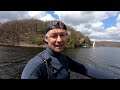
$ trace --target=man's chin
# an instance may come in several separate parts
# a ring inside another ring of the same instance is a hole
[[[65,50],[63,49],[56,49],[55,51],[59,53],[63,52]]]

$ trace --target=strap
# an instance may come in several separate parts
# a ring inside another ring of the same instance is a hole
[[[51,63],[50,64],[51,58],[47,59],[49,60],[44,60],[45,64],[47,69],[48,79],[52,79],[53,69]],[[42,58],[43,58],[43,57],[42,56]]]
[[[45,64],[46,70],[42,70],[45,71],[46,71],[47,75],[47,79],[50,79],[51,75],[52,72],[51,72],[49,68],[50,66],[51,65],[47,65],[51,62],[51,59],[47,57],[45,59],[45,53],[44,55],[45,49],[44,51],[38,54],[37,57],[38,55],[41,59],[42,57],[43,62],[44,66]],[[42,72],[44,73],[46,72]],[[47,58],[48,58],[48,59],[47,60]],[[45,74],[43,74],[43,75],[44,75]]]
[[[43,51],[42,53],[37,56],[39,56],[43,58],[44,64],[45,64],[47,69],[48,79],[56,79],[56,78],[60,72],[64,69],[69,70],[67,69],[69,68],[65,67],[65,63],[59,68],[61,69],[57,69],[52,66],[50,62],[51,62],[52,59],[48,56],[46,56],[46,55]],[[54,69],[58,70],[54,73]]]
[[[58,72],[52,74],[52,77],[56,78],[60,72],[64,69],[64,66],[60,66],[62,67],[56,71]]]

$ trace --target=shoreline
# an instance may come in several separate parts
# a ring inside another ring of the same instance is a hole
[[[4,46],[17,47],[33,47],[40,48],[38,47],[43,48],[47,48],[47,44],[38,45],[36,44],[37,45],[33,44],[22,43],[18,45],[12,45],[4,44],[0,44],[0,46]],[[65,46],[68,48],[74,48],[72,47],[71,47]],[[77,48],[77,47],[73,47],[75,48]]]
[[[10,47],[33,47],[33,48],[46,48],[47,46],[46,44],[40,45],[39,46],[38,45],[34,45],[34,44],[20,44],[20,45],[8,45],[8,44],[0,44],[0,46],[10,46]],[[120,46],[95,46],[94,48],[96,47],[117,47],[117,48],[120,48]],[[74,47],[74,48],[85,48],[85,47]],[[67,47],[67,48],[73,48],[73,47]],[[89,47],[89,48],[93,48],[93,47]],[[88,47],[87,47],[88,48]]]
[[[5,46],[18,47],[37,47],[46,48],[48,46],[45,44],[41,45],[37,46],[39,45],[30,44],[26,44],[14,45],[2,44],[0,44],[0,46]]]

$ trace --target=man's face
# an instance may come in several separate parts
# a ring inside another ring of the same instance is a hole
[[[66,36],[66,30],[62,29],[53,29],[49,31],[48,32],[46,35],[45,40],[48,44],[49,47],[54,51],[60,53],[65,49],[67,39]]]

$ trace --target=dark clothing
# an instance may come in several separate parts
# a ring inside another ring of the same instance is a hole
[[[73,71],[81,74],[86,75],[87,70],[86,69],[83,65],[74,61],[70,58],[67,56],[57,53],[53,51],[49,48],[47,48],[47,49],[37,55],[30,60],[25,67],[22,74],[21,79],[70,79],[70,71]]]

